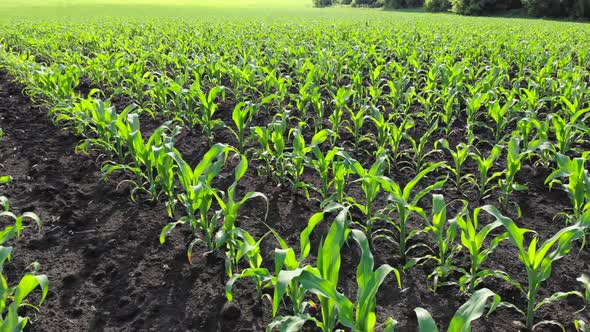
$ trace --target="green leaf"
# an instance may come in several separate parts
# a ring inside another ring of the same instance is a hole
[[[471,322],[482,316],[484,311],[485,311],[488,300],[491,296],[492,302],[488,314],[494,311],[500,302],[501,300],[500,296],[488,289],[484,288],[475,292],[469,300],[459,308],[451,321],[447,332],[471,332]]]
[[[298,278],[303,273],[304,269],[299,267],[298,269],[287,271],[284,270],[279,272],[276,283],[274,291],[273,300],[273,318],[276,314],[279,306],[286,291],[288,287],[294,279]]]
[[[6,261],[6,260],[10,259],[10,256],[13,250],[13,248],[11,247],[0,246],[0,274],[3,270],[4,265]]]
[[[235,182],[239,181],[246,173],[248,169],[248,161],[246,157],[244,156],[240,156],[240,160],[238,164],[235,169]]]
[[[313,136],[310,145],[313,147],[321,144],[326,141],[327,138],[331,135],[331,131],[327,129],[324,129],[320,131]]]
[[[41,305],[44,301],[47,295],[48,291],[48,280],[47,276],[43,275],[38,275],[26,274],[21,280],[15,290],[14,299],[14,303],[16,303],[19,307],[23,301],[35,288],[40,287],[42,291],[42,296],[40,301],[38,305]]]
[[[178,221],[167,224],[162,230],[159,237],[160,244],[164,244],[168,236],[174,229],[177,225],[185,224],[188,220],[188,218],[184,217]]]
[[[322,221],[324,217],[324,213],[320,212],[315,214],[309,219],[307,227],[301,232],[300,237],[300,246],[301,250],[300,257],[300,261],[301,261],[308,257],[311,249],[310,240],[310,236],[312,232],[318,223]]]
[[[436,325],[436,324],[428,311],[422,308],[416,308],[414,310],[416,314],[419,325],[419,332],[437,332],[439,331]]]
[[[294,316],[278,317],[275,319],[268,325],[267,330],[268,332],[274,331],[279,326],[279,332],[296,332],[301,331],[303,326],[307,321],[312,320],[312,317],[306,314],[301,316]]]
[[[12,177],[7,175],[3,175],[5,176],[0,176],[0,185],[7,184],[11,182],[12,181]]]

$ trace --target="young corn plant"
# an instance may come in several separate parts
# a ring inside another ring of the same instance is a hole
[[[270,329],[281,326],[281,330],[299,330],[307,320],[313,320],[322,331],[333,331],[337,323],[356,331],[373,331],[376,324],[376,296],[378,289],[388,275],[393,271],[401,288],[400,272],[388,265],[383,265],[374,271],[374,260],[369,247],[369,242],[364,233],[358,230],[349,230],[342,216],[348,212],[344,209],[340,213],[332,225],[326,238],[321,244],[318,253],[317,267],[306,266],[306,268],[280,272],[274,298],[279,302],[287,290],[294,283],[308,292],[314,293],[319,297],[321,313],[321,319],[317,320],[306,314],[295,317],[281,317],[270,324]],[[356,303],[354,303],[336,290],[340,265],[340,251],[349,234],[359,246],[361,251],[361,260],[357,269],[356,279],[358,288],[357,292]],[[394,322],[390,319],[385,323],[386,331],[393,331]]]
[[[440,113],[439,118],[445,126],[445,132],[447,135],[451,132],[452,126],[456,117],[457,112],[458,108],[457,97],[458,91],[452,91],[455,90],[450,88],[447,90],[442,90],[443,95],[442,100],[442,104],[443,112]]]
[[[311,168],[315,169],[320,178],[321,183],[321,187],[317,190],[324,201],[330,197],[330,171],[334,162],[339,155],[340,149],[336,147],[333,148],[326,153],[323,152],[320,146],[332,134],[330,130],[324,129],[319,131],[314,135],[308,148],[311,154],[311,156],[307,158],[307,163]]]
[[[216,102],[218,98],[225,99],[225,88],[222,86],[215,86],[207,93],[203,92],[200,82],[199,83],[200,78],[196,78],[191,88],[191,92],[195,94],[199,102],[198,108],[199,110],[199,118],[197,122],[202,126],[202,131],[210,146],[213,144],[214,136],[214,132],[218,127],[223,126],[223,122],[221,120],[213,118],[218,107]]]
[[[334,145],[339,135],[340,130],[343,123],[343,119],[345,112],[350,112],[348,107],[348,103],[351,97],[354,92],[349,88],[344,87],[340,87],[334,95],[333,93],[333,99],[334,109],[332,113],[329,117],[329,119],[331,126],[331,130],[334,134],[332,137],[332,145]]]
[[[533,330],[538,326],[546,324],[556,325],[564,329],[560,323],[555,321],[542,321],[535,324],[535,312],[544,305],[564,298],[573,294],[573,292],[561,293],[556,293],[545,299],[538,301],[537,296],[542,283],[550,278],[553,263],[567,255],[572,247],[575,241],[584,238],[584,227],[580,224],[576,224],[562,229],[538,246],[538,236],[535,235],[527,247],[525,243],[524,235],[534,231],[518,227],[513,220],[501,214],[499,210],[492,206],[488,205],[480,208],[490,214],[506,228],[509,239],[519,252],[518,258],[525,267],[528,281],[525,292],[527,303],[526,311],[523,311],[513,306],[512,307],[522,314],[525,319],[527,328]],[[522,285],[520,289],[525,289]]]
[[[102,172],[106,177],[114,171],[125,170],[134,174],[137,180],[126,180],[122,182],[132,183],[134,187],[131,193],[131,197],[135,202],[135,195],[137,191],[145,191],[151,200],[155,200],[160,196],[161,192],[171,194],[173,189],[170,180],[170,170],[165,169],[165,167],[172,167],[173,161],[169,156],[157,152],[164,148],[164,144],[170,147],[173,145],[172,139],[180,132],[180,126],[173,129],[170,128],[171,122],[165,123],[154,131],[146,143],[140,129],[139,116],[135,113],[127,114],[127,122],[120,124],[117,128],[117,137],[125,142],[123,146],[126,146],[131,160],[130,164],[105,163],[102,168]],[[161,177],[158,170],[164,171]],[[166,134],[170,132],[170,137]]]
[[[496,186],[490,186],[491,181],[504,174],[501,172],[496,172],[490,175],[491,170],[497,160],[501,155],[503,148],[501,145],[494,145],[488,156],[484,157],[480,151],[475,148],[475,152],[470,152],[470,157],[476,162],[478,169],[478,178],[472,177],[471,180],[475,185],[477,187],[480,199],[485,198]]]
[[[12,224],[3,228],[0,233],[0,330],[5,331],[23,331],[28,324],[29,318],[19,316],[19,309],[25,307],[33,308],[38,311],[38,307],[43,303],[48,293],[48,286],[49,282],[46,275],[40,275],[36,273],[39,267],[38,263],[30,264],[36,271],[24,275],[16,286],[9,286],[8,281],[3,271],[3,267],[8,259],[9,261],[15,248],[9,246],[5,246],[6,242],[15,238],[19,238],[22,230],[24,229],[23,222],[30,219],[36,223],[40,231],[42,223],[38,216],[31,212],[26,212],[19,216],[10,210],[10,205],[6,197],[0,195],[0,203],[3,207],[0,211],[0,221],[6,218],[12,220]],[[38,304],[34,305],[25,300],[36,288],[40,288],[42,294]]]
[[[516,125],[519,135],[522,139],[522,145],[524,150],[528,150],[530,142],[534,141],[536,138],[535,134],[535,130],[541,126],[541,122],[536,118],[538,114],[528,111],[527,111],[524,116],[517,121]]]
[[[275,116],[274,122],[265,127],[254,127],[254,134],[260,146],[257,150],[258,158],[264,161],[266,169],[267,176],[274,176],[279,182],[283,186],[287,185],[289,181],[288,176],[290,167],[286,152],[286,141],[285,136],[287,133],[289,115],[286,113],[280,113]]]
[[[487,316],[494,312],[497,307],[501,302],[501,297],[488,289],[484,288],[473,293],[469,300],[458,309],[451,321],[447,330],[449,332],[471,332],[471,323],[482,316],[489,302],[489,308],[486,315]],[[434,320],[428,311],[422,308],[416,308],[415,311],[419,325],[418,332],[437,332],[439,331]]]
[[[0,185],[10,184],[8,183],[12,182],[12,177],[8,175],[0,175]]]
[[[325,103],[321,95],[319,86],[315,86],[311,91],[311,96],[310,101],[312,108],[315,112],[315,114],[313,117],[314,129],[316,133],[324,129],[323,126],[324,117],[325,109]]]
[[[510,197],[514,191],[519,191],[528,190],[527,186],[517,183],[515,178],[517,173],[520,171],[523,160],[527,153],[520,150],[520,139],[516,137],[512,137],[508,144],[507,167],[504,172],[504,177],[499,179],[498,186],[501,190],[502,194],[499,199],[503,209],[506,210],[510,202]],[[521,209],[517,206],[517,210]]]
[[[505,131],[506,127],[510,124],[511,120],[511,109],[515,102],[507,102],[502,105],[500,104],[500,100],[497,99],[490,103],[490,105],[488,108],[488,115],[493,121],[495,125],[492,128],[496,142],[501,142],[504,134],[505,136]]]
[[[281,249],[276,248],[274,254],[274,276],[268,269],[261,267],[251,266],[245,269],[240,273],[233,274],[226,284],[226,296],[230,302],[233,300],[233,286],[238,279],[245,278],[254,278],[256,285],[260,283],[263,288],[274,287],[274,295],[271,301],[273,308],[273,318],[276,316],[275,322],[284,321],[284,317],[276,317],[277,313],[283,297],[286,295],[290,301],[290,309],[292,313],[292,317],[307,317],[305,310],[309,303],[304,299],[307,291],[302,285],[294,282],[280,283],[278,277],[283,270],[283,277],[287,271],[295,271],[306,266],[303,264],[311,252],[311,243],[310,236],[317,225],[324,220],[325,215],[329,210],[316,213],[309,219],[307,227],[300,233],[300,253],[298,258],[293,248],[289,247],[282,237],[274,230],[270,230],[279,244]],[[258,241],[259,244],[266,235]]]
[[[556,143],[554,146],[558,153],[567,154],[573,149],[572,144],[583,141],[583,134],[584,130],[582,126],[575,122],[570,122],[557,113],[553,113],[548,116],[546,120],[549,124],[550,131],[555,135]]]
[[[172,137],[164,137],[162,145],[157,147],[155,146],[152,147],[153,153],[153,157],[157,175],[156,182],[156,186],[160,188],[160,192],[167,198],[166,206],[169,217],[172,218],[175,210],[176,200],[175,190],[176,166],[175,160],[170,155],[170,153],[180,155],[180,152],[173,147],[174,143]]]
[[[487,94],[483,94],[479,92],[475,93],[473,91],[471,96],[465,99],[466,105],[465,111],[467,116],[466,120],[467,126],[466,128],[468,140],[469,141],[475,136],[474,131],[475,127],[480,123],[477,120],[478,113],[481,107],[487,102],[488,98]]]
[[[236,128],[234,129],[229,128],[236,138],[238,142],[238,148],[239,153],[244,154],[245,152],[245,147],[247,143],[247,138],[246,133],[252,120],[253,115],[258,111],[258,107],[251,103],[239,102],[241,103],[236,104],[232,113],[232,119]]]
[[[362,134],[362,129],[366,120],[370,118],[370,117],[367,113],[369,109],[368,106],[363,106],[355,112],[353,109],[349,109],[349,114],[351,125],[346,126],[345,129],[346,130],[353,135],[354,139],[354,145],[356,148],[360,148],[361,143],[365,141],[370,141],[370,138]]]
[[[226,285],[226,295],[229,301],[232,301],[233,297],[231,290],[235,281],[241,278],[248,277],[253,280],[257,293],[257,298],[262,300],[263,294],[263,289],[268,287],[268,282],[270,275],[267,269],[262,267],[263,259],[261,253],[261,243],[270,232],[266,234],[257,241],[247,232],[241,228],[236,227],[231,232],[230,237],[227,241],[228,248],[232,248],[226,254],[226,273],[229,279]],[[240,272],[234,270],[238,263],[243,260],[247,261],[249,267]]]
[[[360,178],[353,182],[361,182],[361,187],[365,199],[363,203],[359,203],[353,197],[347,197],[347,201],[361,211],[366,219],[362,226],[369,237],[371,246],[373,248],[373,226],[376,218],[374,206],[373,206],[376,199],[381,190],[382,182],[387,180],[383,174],[387,160],[387,155],[380,155],[368,171],[356,160],[350,160],[352,171]]]
[[[440,139],[434,146],[440,145],[452,156],[453,162],[454,167],[448,167],[454,175],[454,180],[457,190],[461,188],[463,184],[470,180],[474,176],[471,174],[462,174],[462,168],[464,164],[467,160],[470,155],[470,146],[466,144],[462,143],[458,144],[455,149],[451,149],[447,140],[445,139]]]
[[[334,191],[333,195],[327,200],[335,202],[339,204],[343,204],[345,200],[346,194],[346,188],[347,182],[349,175],[353,173],[353,170],[349,162],[344,161],[347,158],[338,158],[332,162],[332,180],[330,183],[330,187],[332,187]]]
[[[225,193],[219,190],[215,190],[212,192],[220,208],[214,215],[223,221],[221,228],[215,235],[215,248],[221,248],[225,245],[227,249],[226,270],[231,278],[233,269],[242,257],[245,245],[252,245],[251,237],[244,231],[236,227],[236,222],[240,208],[251,199],[260,198],[264,200],[266,204],[266,209],[265,220],[268,213],[268,198],[263,194],[259,192],[247,192],[239,201],[236,197],[236,190],[238,183],[246,173],[248,169],[248,159],[244,156],[240,156],[240,160],[234,171],[234,181],[230,186]],[[238,240],[235,236],[236,232],[242,236]]]
[[[583,102],[581,102],[579,98],[574,98],[573,102],[569,100],[565,96],[560,96],[560,100],[562,105],[566,105],[563,108],[568,119],[568,122],[573,123],[584,123],[590,116],[590,107],[583,108]]]
[[[86,153],[91,149],[95,149],[106,155],[109,160],[115,160],[121,164],[125,164],[125,159],[126,155],[125,150],[126,140],[118,136],[119,128],[123,132],[127,125],[127,116],[136,109],[136,105],[128,105],[119,115],[110,103],[89,97],[75,104],[69,113],[60,113],[56,118],[57,121],[65,121],[73,124],[75,131],[80,134],[86,133],[86,138],[78,145],[76,149]]]
[[[398,126],[392,120],[389,124],[388,135],[388,143],[391,153],[391,162],[395,165],[401,152],[399,152],[400,145],[402,140],[405,136],[405,133],[411,129],[415,126],[415,124],[412,118],[407,115]]]
[[[338,322],[349,327],[353,326],[353,303],[337,290],[341,261],[340,251],[350,233],[349,224],[348,208],[340,208],[340,211],[332,224],[326,237],[322,241],[318,250],[316,267],[307,266],[293,270],[279,271],[273,299],[273,312],[275,312],[286,292],[289,288],[294,289],[301,287],[306,291],[317,295],[320,303],[321,319],[312,321],[323,331],[333,331]],[[270,327],[280,326],[284,329],[295,323],[303,325],[304,321],[313,319],[308,315],[302,315],[298,317],[281,317],[272,322]],[[315,219],[315,223],[322,221]]]
[[[437,265],[429,277],[433,279],[433,289],[435,292],[439,285],[444,286],[450,284],[445,281],[451,272],[457,269],[453,264],[453,259],[461,249],[461,246],[455,243],[457,232],[457,218],[451,219],[447,218],[447,204],[443,196],[439,194],[434,194],[432,200],[432,214],[430,219],[426,219],[427,223],[427,227],[422,231],[432,234],[437,245],[438,253],[426,255],[425,256],[411,259],[405,264],[404,269],[408,269],[417,264],[422,264],[427,261],[434,260]],[[468,204],[463,202],[465,207]],[[428,248],[433,252],[433,248]]]
[[[590,152],[586,152],[580,157],[573,159],[561,154],[555,155],[555,161],[558,168],[549,175],[545,182],[551,188],[556,184],[560,186],[569,196],[573,211],[572,215],[568,217],[568,221],[574,222],[580,219],[586,210],[590,209],[590,173],[585,168],[585,163],[590,155]],[[567,182],[563,181],[567,178]]]
[[[429,151],[426,147],[431,139],[433,134],[438,128],[438,122],[434,122],[434,123],[426,132],[422,134],[418,140],[415,139],[410,135],[406,133],[405,138],[410,141],[412,147],[408,152],[411,161],[410,163],[415,172],[421,172],[426,165],[426,158],[430,155],[441,151],[435,148],[430,150]]]
[[[309,219],[307,227],[300,233],[300,251],[299,258],[296,257],[295,251],[291,248],[278,236],[281,249],[275,249],[275,276],[273,279],[274,290],[273,301],[273,317],[275,317],[283,297],[287,295],[291,303],[292,311],[294,316],[305,316],[305,309],[309,303],[304,301],[307,291],[301,284],[287,280],[279,282],[278,276],[287,276],[286,280],[291,277],[290,272],[296,276],[299,272],[301,268],[305,267],[303,264],[311,252],[311,241],[310,237],[317,225],[324,220],[326,213],[330,212],[331,206],[324,211],[315,214]],[[338,215],[337,219],[345,217],[344,215]]]
[[[386,119],[383,113],[378,108],[373,108],[372,115],[369,119],[374,123],[376,129],[375,138],[375,144],[377,149],[380,150],[385,149],[387,141],[388,141],[390,124],[389,119]]]
[[[32,212],[25,212],[21,215],[17,214],[11,210],[11,206],[7,197],[3,196],[0,196],[0,206],[3,208],[0,211],[0,219],[7,219],[11,220],[12,226],[7,226],[3,229],[2,234],[0,238],[0,244],[4,243],[10,239],[15,237],[20,239],[20,235],[24,228],[23,223],[26,221],[30,221],[34,222],[38,227],[40,232],[42,226],[42,222],[36,214]]]
[[[192,259],[192,247],[197,243],[201,242],[205,243],[210,250],[216,249],[214,235],[216,225],[219,215],[210,216],[210,210],[217,191],[211,187],[211,182],[220,172],[227,159],[230,152],[234,152],[234,149],[226,145],[220,144],[215,144],[204,156],[197,166],[193,169],[186,161],[184,161],[179,153],[169,152],[168,154],[175,162],[178,168],[177,177],[182,189],[181,193],[178,196],[178,200],[184,207],[187,215],[174,222],[170,223],[164,227],[160,235],[160,241],[163,245],[167,237],[176,226],[180,225],[189,224],[196,237],[189,247],[187,255],[190,262]],[[203,239],[197,236],[200,232],[202,235]]]
[[[497,277],[506,280],[508,279],[503,271],[490,271],[481,267],[486,258],[495,251],[498,245],[508,237],[507,233],[495,236],[491,240],[489,246],[485,246],[486,238],[496,229],[503,225],[498,221],[488,224],[479,229],[479,217],[481,208],[476,208],[471,216],[466,208],[456,216],[456,221],[457,225],[461,232],[460,239],[461,246],[468,251],[470,259],[469,270],[458,269],[464,275],[458,280],[458,284],[461,290],[470,294],[474,293],[480,283],[489,277]]]
[[[373,331],[377,321],[375,310],[376,304],[376,296],[379,288],[383,283],[388,275],[393,272],[396,278],[397,284],[401,289],[401,279],[399,271],[390,266],[385,264],[374,270],[374,260],[370,249],[369,242],[365,234],[358,230],[352,230],[351,235],[361,250],[361,259],[356,274],[357,288],[358,286],[355,308],[355,318],[354,331]],[[393,330],[394,321],[390,317],[385,324],[385,330]]]
[[[308,157],[307,155],[312,149],[306,145],[305,139],[302,133],[302,128],[298,127],[290,130],[290,134],[292,141],[292,150],[286,153],[290,163],[290,167],[288,167],[288,172],[290,176],[290,181],[292,181],[295,188],[300,188],[304,190],[306,194],[306,197],[309,197],[308,186],[302,179]]]
[[[385,210],[390,212],[379,216],[394,226],[399,235],[398,245],[400,258],[405,261],[408,254],[412,247],[408,247],[409,241],[418,234],[419,230],[409,231],[407,224],[412,213],[416,213],[425,220],[427,217],[423,209],[418,206],[420,200],[426,195],[434,190],[441,188],[447,182],[446,178],[424,188],[413,195],[414,188],[431,172],[445,164],[443,161],[438,163],[432,164],[419,173],[402,188],[401,186],[391,179],[385,179],[381,183],[382,189],[389,194],[388,200],[389,202]],[[378,237],[382,237],[396,243],[393,235],[387,230],[380,228]],[[397,213],[397,222],[389,215],[392,211]]]

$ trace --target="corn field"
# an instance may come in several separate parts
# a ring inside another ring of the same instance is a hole
[[[365,17],[361,14],[342,18],[267,18],[94,20],[83,22],[17,20],[0,25],[0,67],[54,126],[77,137],[75,152],[100,170],[101,180],[136,206],[158,206],[158,236],[122,240],[152,243],[173,263],[166,269],[214,269],[224,285],[199,283],[223,300],[179,304],[215,313],[189,326],[185,321],[158,330],[231,330],[209,320],[235,321],[235,326],[271,331],[532,331],[590,331],[590,253],[587,243],[590,227],[590,34],[588,25],[557,22],[423,15]],[[27,273],[16,289],[2,275],[1,329],[62,330],[42,323],[45,311],[57,305],[52,299],[53,275],[43,270],[53,262],[40,260],[34,272]],[[0,220],[12,223],[3,230],[0,244],[20,236],[24,220],[42,221],[30,211],[18,217],[4,196]],[[148,330],[140,308],[124,321],[114,321],[111,314],[98,313],[102,326]],[[0,168],[0,188],[17,188],[18,180]],[[5,264],[13,248],[0,246],[0,263]],[[23,299],[38,286],[42,293],[28,302]],[[0,123],[6,138],[14,132],[9,125]],[[174,313],[161,309],[153,319]],[[155,226],[148,217],[139,227]],[[17,311],[30,303],[35,310]],[[161,284],[173,282],[162,275]],[[87,204],[100,204],[101,196]]]

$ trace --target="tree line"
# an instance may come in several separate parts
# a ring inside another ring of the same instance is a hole
[[[424,7],[425,10],[433,12],[446,12],[448,11],[464,15],[485,15],[501,13],[509,10],[520,9],[526,9],[528,15],[536,17],[551,17],[590,18],[590,0],[312,0],[315,7],[326,7],[335,4],[351,5],[354,7],[381,7],[393,9],[412,8]]]

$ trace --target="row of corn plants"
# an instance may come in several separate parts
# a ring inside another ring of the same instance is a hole
[[[22,312],[23,308],[31,308],[35,310],[43,303],[48,293],[48,289],[49,281],[47,276],[39,273],[40,269],[39,263],[35,262],[28,267],[30,271],[24,274],[17,283],[9,279],[4,269],[8,265],[15,248],[11,244],[20,238],[22,233],[26,228],[26,223],[34,223],[41,232],[42,223],[39,217],[32,212],[26,212],[19,214],[13,209],[8,198],[0,193],[0,221],[2,224],[2,230],[0,230],[0,329],[4,331],[23,331],[29,322],[29,317],[23,316]],[[5,186],[10,184],[13,180],[9,175],[0,175],[0,191]],[[32,294],[38,287],[41,291],[41,296],[36,299],[36,302],[31,300]],[[3,133],[0,133],[0,140],[4,137]]]

